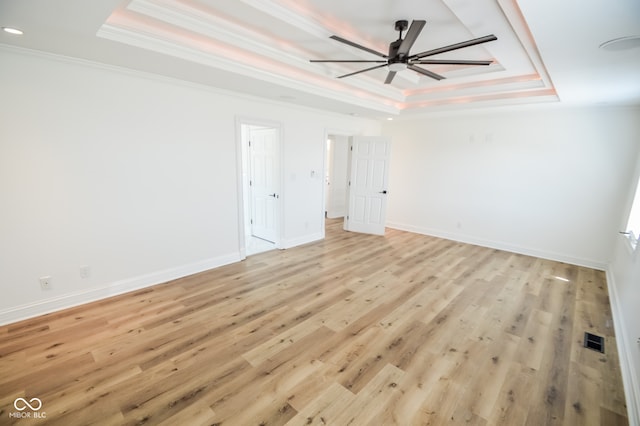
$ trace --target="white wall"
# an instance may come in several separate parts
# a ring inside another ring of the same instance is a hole
[[[158,77],[0,46],[0,90],[3,100],[0,111],[0,324],[184,275],[238,260],[240,256],[236,121],[237,116],[282,122],[284,136],[283,241],[287,247],[321,237],[323,228],[323,152],[327,128],[341,128],[357,134],[379,134],[380,128],[376,122],[239,96]],[[37,278],[46,275],[53,276],[53,289],[42,292]],[[92,268],[90,277],[82,280],[78,269],[85,264]]]
[[[610,261],[618,229],[620,212],[625,202],[639,140],[638,109],[563,109],[556,108],[457,116],[447,116],[395,121],[383,125],[383,133],[392,137],[393,142],[389,197],[388,226],[604,269]]]
[[[630,424],[640,424],[640,316],[637,311],[640,304],[640,249],[632,250],[626,238],[620,235],[616,239],[612,261],[607,275],[609,286],[610,300],[614,314],[617,341],[621,358],[621,364],[626,393]],[[625,229],[635,191],[632,184],[628,189],[628,200],[627,205],[620,216],[620,224],[619,229]],[[635,175],[629,180],[636,183],[640,177],[640,151],[637,155]],[[640,138],[636,140],[640,149]]]
[[[640,250],[636,250],[633,254],[628,247],[628,243],[624,237],[619,237],[616,242],[613,261],[608,276],[610,300],[614,314],[617,341],[621,360],[621,365],[625,387],[630,424],[640,424],[640,316],[637,311],[640,304]]]

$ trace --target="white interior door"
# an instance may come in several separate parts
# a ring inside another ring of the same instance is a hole
[[[271,128],[252,128],[249,137],[249,150],[250,172],[249,176],[250,194],[251,228],[251,235],[272,242],[276,242],[277,236],[277,212],[279,196],[277,173],[279,165],[278,158],[278,142],[277,129]]]
[[[384,235],[386,218],[388,174],[390,157],[390,139],[382,137],[368,137],[359,136],[351,138],[350,155],[350,179],[348,189],[348,211],[345,220],[345,230],[380,235]]]

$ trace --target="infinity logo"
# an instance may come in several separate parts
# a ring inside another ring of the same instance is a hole
[[[41,409],[42,405],[42,401],[38,398],[33,398],[28,401],[23,398],[17,398],[14,402],[14,406],[18,411],[22,411],[26,409],[27,407],[31,409],[33,411],[37,411]],[[22,404],[21,403],[19,407],[19,402],[23,403]]]

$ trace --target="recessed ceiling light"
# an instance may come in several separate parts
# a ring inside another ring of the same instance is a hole
[[[394,119],[392,117],[388,117],[387,119],[388,121],[392,121]]]
[[[615,51],[628,50],[640,47],[640,36],[636,35],[634,36],[630,36],[622,37],[610,40],[603,43],[598,47],[604,50]]]
[[[6,32],[10,34],[17,35],[23,35],[23,31],[19,29],[10,27],[2,27],[2,29]]]

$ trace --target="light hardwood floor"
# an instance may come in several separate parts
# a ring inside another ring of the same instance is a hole
[[[118,425],[125,424],[202,425],[458,425],[627,425],[626,410],[604,272],[395,230],[383,237],[346,233],[335,220],[328,223],[326,240],[293,249],[256,254],[245,261],[88,305],[0,327],[0,424]],[[46,419],[13,419],[15,398],[40,398]],[[605,336],[605,355],[582,347],[585,330]]]

